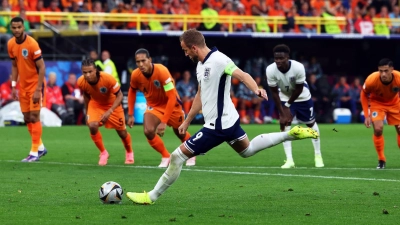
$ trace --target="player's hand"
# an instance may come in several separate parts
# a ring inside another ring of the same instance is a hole
[[[100,121],[101,123],[105,124],[108,119],[110,116],[112,112],[113,111],[108,110],[101,116]]]
[[[266,92],[265,89],[259,89],[255,91],[255,93],[258,97],[263,98],[266,100],[268,100],[268,97]]]
[[[179,126],[178,130],[179,132],[179,134],[185,134],[189,126],[189,123],[185,121]]]
[[[35,104],[39,103],[41,95],[41,90],[36,89],[34,93],[32,98],[33,102],[33,104]]]
[[[166,127],[166,123],[161,122],[158,126],[157,129],[157,133],[160,137],[164,137],[163,136],[165,132]]]
[[[18,100],[18,98],[17,91],[15,87],[12,87],[12,96],[13,100]]]
[[[128,120],[127,124],[131,129],[133,127],[135,119],[134,116],[128,116]]]
[[[291,123],[293,118],[292,117],[290,110],[290,108],[285,106],[283,106],[283,115],[279,115],[280,117],[280,124],[283,124],[285,126],[290,126]]]
[[[369,116],[365,118],[364,123],[367,128],[370,128],[371,124],[371,119]]]

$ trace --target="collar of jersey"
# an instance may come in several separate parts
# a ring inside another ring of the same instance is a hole
[[[212,53],[217,51],[219,50],[215,47],[214,46],[208,54],[207,54],[202,63],[204,64],[209,57],[210,57]]]
[[[22,44],[26,39],[27,38],[27,34],[24,33],[24,39],[20,42],[16,41],[18,40],[16,38],[15,41],[17,44]]]

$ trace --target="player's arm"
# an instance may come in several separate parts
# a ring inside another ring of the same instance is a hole
[[[302,92],[304,87],[304,83],[300,84],[296,84],[295,86],[295,90],[293,91],[291,96],[287,102],[289,105],[293,103],[300,95]]]
[[[114,93],[116,96],[116,98],[113,104],[110,108],[109,111],[112,112],[120,105],[121,105],[123,99],[123,95],[121,90],[120,89],[115,93]]]
[[[45,74],[45,64],[43,58],[40,57],[40,58],[35,61],[36,66],[38,70],[38,75],[39,75],[37,84],[36,91],[42,92],[43,85]]]
[[[87,115],[88,110],[88,106],[89,102],[91,99],[90,95],[85,92],[83,92],[84,101],[85,111]]]
[[[191,109],[190,110],[185,121],[186,122],[190,124],[191,122],[200,111],[202,107],[201,98],[200,99],[201,88],[199,84],[198,89],[198,90],[194,98]]]
[[[174,91],[175,87],[173,82],[171,76],[164,82],[164,86],[163,87],[165,92],[168,99],[163,117],[162,116],[161,122],[166,124],[171,116],[174,108],[177,103],[177,97]]]
[[[364,118],[370,117],[369,116],[369,106],[368,108],[369,102],[369,93],[366,92],[365,89],[362,89],[360,95],[361,103],[364,114]]]
[[[278,110],[279,114],[279,115],[283,115],[284,114],[283,107],[281,103],[281,101],[279,95],[279,91],[277,86],[269,86],[270,89],[272,94],[272,97]]]
[[[265,90],[263,89],[259,89],[257,84],[250,74],[244,72],[239,68],[232,62],[230,62],[225,68],[225,73],[240,80],[242,82],[252,91],[257,95],[266,99],[267,101],[268,99],[268,97]]]
[[[130,117],[134,117],[134,108],[136,100],[136,96],[137,90],[135,88],[131,87],[130,86],[128,93],[128,116]]]

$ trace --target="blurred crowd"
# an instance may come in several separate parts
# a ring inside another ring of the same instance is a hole
[[[285,16],[288,24],[278,26],[279,32],[316,33],[316,25],[297,25],[294,16],[315,17],[331,17],[338,16],[346,18],[346,25],[337,26],[336,32],[344,33],[381,34],[400,32],[400,23],[385,22],[381,24],[372,24],[372,18],[400,18],[399,0],[2,0],[1,11],[19,11],[28,21],[28,26],[32,28],[40,23],[40,17],[36,16],[26,17],[25,12],[30,11],[57,12],[88,12],[97,13],[101,12],[114,13],[164,14],[239,15],[274,16]],[[184,24],[180,22],[163,22],[153,21],[149,23],[141,23],[141,29],[154,30],[182,30]],[[254,24],[246,24],[238,23],[233,25],[234,31],[261,32],[269,32],[272,25],[261,21]],[[95,21],[94,25],[101,29],[127,29],[136,30],[137,22],[111,22]],[[210,21],[206,23],[190,23],[188,28],[197,28],[201,30],[224,31],[228,30],[228,24],[220,24],[216,21]],[[74,24],[87,24],[83,21],[74,21],[63,21],[53,20],[48,22],[53,25]],[[0,30],[7,25],[3,18],[0,18]]]

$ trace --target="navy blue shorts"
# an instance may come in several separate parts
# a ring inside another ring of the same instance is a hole
[[[296,117],[298,121],[306,124],[310,124],[314,122],[315,120],[315,114],[314,107],[312,99],[308,99],[310,100],[299,102],[293,102],[290,107],[290,109],[292,116],[296,116]],[[284,102],[282,101],[281,103],[283,107],[286,102]]]
[[[232,144],[238,141],[242,140],[247,137],[247,135],[240,125],[240,121],[239,120],[231,127],[227,129],[223,130],[214,130],[204,127],[192,136],[186,141],[184,143],[185,147],[191,152],[195,155],[205,154],[208,151],[224,142],[229,142],[227,143]]]

